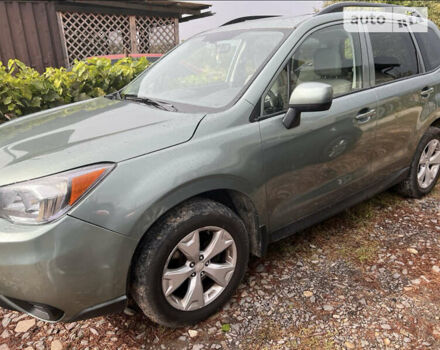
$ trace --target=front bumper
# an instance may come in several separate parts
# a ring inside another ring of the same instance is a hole
[[[124,306],[129,268],[137,243],[130,238],[69,216],[66,216],[54,223],[38,226],[30,226],[14,225],[0,218],[0,306],[26,312],[35,317],[48,321],[70,321],[94,316],[111,311],[116,311]]]

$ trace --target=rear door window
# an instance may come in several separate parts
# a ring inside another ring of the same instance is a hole
[[[373,32],[369,34],[373,53],[375,76],[375,81],[376,85],[386,83],[395,80],[412,76],[419,73],[416,47],[409,32]]]
[[[440,39],[436,32],[432,28],[428,28],[428,32],[420,32],[414,33],[419,46],[420,51],[422,55],[425,68],[427,72],[434,70],[440,66]]]

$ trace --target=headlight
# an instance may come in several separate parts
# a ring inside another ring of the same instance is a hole
[[[90,166],[46,177],[6,186],[0,188],[0,217],[17,224],[29,224],[34,225],[48,223],[58,218],[65,213],[82,197],[89,191],[113,169],[114,165],[110,164],[99,164],[101,165]]]

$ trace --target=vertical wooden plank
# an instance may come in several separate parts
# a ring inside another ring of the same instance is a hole
[[[15,53],[15,57],[23,62],[28,65],[31,65],[29,54],[27,49],[26,40],[24,32],[24,27],[21,14],[20,8],[18,2],[10,2],[6,8],[7,10],[6,12],[10,22],[11,26],[11,37],[14,48]]]
[[[11,29],[8,18],[7,13],[6,7],[9,6],[9,3],[0,2],[0,59],[3,63],[3,64],[7,65],[8,60],[15,57],[15,50],[12,42],[11,35]]]
[[[62,31],[62,26],[60,29],[59,25],[57,13],[55,9],[55,2],[45,2],[46,7],[47,17],[51,35],[52,40],[52,44],[54,48],[54,52],[56,57],[57,65],[58,67],[63,66],[67,67],[68,65],[67,50],[65,50],[64,36],[61,36],[60,31]]]
[[[61,44],[63,56],[65,57],[66,64],[65,65],[66,67],[70,66],[70,61],[71,57],[69,57],[69,54],[67,49],[66,36],[64,30],[63,24],[62,13],[60,12],[56,12],[57,21],[58,25],[58,30],[59,36],[61,39]]]
[[[174,23],[174,32],[175,40],[175,44],[178,45],[180,41],[179,38],[179,19],[177,18],[175,18]]]
[[[136,16],[129,16],[130,30],[131,51],[131,53],[138,53],[137,37],[136,32],[137,32],[136,23]]]
[[[42,61],[44,67],[50,67],[57,66],[57,63],[55,53],[55,49],[52,44],[52,40],[49,26],[45,4],[42,2],[38,3],[33,3],[33,9],[38,28],[38,32],[41,54],[42,52]]]
[[[19,3],[20,9],[22,16],[24,29],[24,33],[29,56],[30,66],[40,72],[42,72],[44,69],[43,61],[38,34],[38,29],[35,20],[33,9],[33,4],[30,2],[23,3]]]

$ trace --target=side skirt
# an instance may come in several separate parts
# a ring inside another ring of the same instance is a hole
[[[274,242],[285,238],[323,221],[357,204],[375,196],[377,194],[382,192],[403,181],[409,175],[409,168],[406,168],[396,173],[395,173],[386,180],[369,187],[365,190],[350,197],[349,197],[335,205],[331,205],[322,210],[317,213],[304,218],[274,232],[270,236],[270,242]]]

